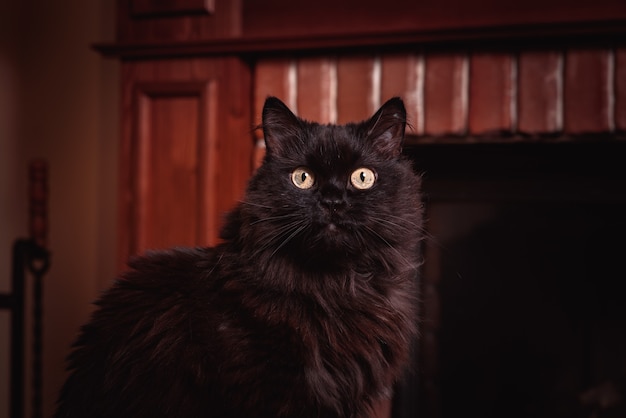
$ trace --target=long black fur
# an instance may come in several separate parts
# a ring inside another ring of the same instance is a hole
[[[416,285],[422,224],[419,179],[401,153],[406,115],[401,99],[390,99],[370,120],[344,125],[323,125],[298,119],[280,100],[269,97],[263,110],[263,128],[267,146],[265,161],[250,182],[244,199],[230,214],[223,230],[223,243],[214,248],[176,249],[151,252],[131,260],[129,268],[99,300],[91,320],[83,328],[68,359],[70,374],[59,397],[56,418],[193,417],[368,417],[373,403],[388,396],[409,362],[409,347],[416,334]],[[350,184],[350,173],[361,166],[375,171],[377,180],[369,190],[358,190]],[[315,184],[310,189],[298,189],[291,181],[291,172],[298,167],[307,167],[315,176]]]

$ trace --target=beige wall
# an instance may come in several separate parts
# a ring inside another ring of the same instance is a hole
[[[64,358],[80,324],[87,319],[91,308],[90,303],[115,274],[115,232],[118,126],[118,62],[104,59],[91,49],[92,42],[114,39],[114,0],[63,0],[59,2],[40,0],[0,0],[0,293],[10,290],[10,249],[14,239],[26,236],[27,182],[27,163],[34,158],[46,158],[49,163],[49,246],[52,253],[52,265],[44,283],[44,416],[51,416],[57,392],[64,378]],[[8,417],[8,314],[0,311],[0,418]]]

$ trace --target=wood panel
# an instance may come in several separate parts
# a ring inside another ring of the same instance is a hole
[[[133,160],[131,166],[136,202],[134,209],[131,249],[132,253],[139,253],[151,248],[162,248],[174,245],[200,245],[208,243],[210,235],[215,236],[215,226],[211,224],[213,207],[203,191],[209,189],[208,181],[215,173],[203,163],[209,160],[209,151],[215,140],[206,128],[217,121],[202,116],[212,114],[209,103],[215,100],[215,91],[210,93],[210,84],[199,83],[166,83],[140,84],[136,85],[136,135],[133,142]]]
[[[241,35],[242,31],[241,22],[241,7],[240,0],[191,0],[177,1],[169,0],[165,1],[143,0],[117,0],[117,40],[124,43],[133,42],[143,43],[152,42],[170,43],[178,41],[183,42],[196,41],[204,39],[227,38]]]
[[[236,58],[223,59],[196,59],[123,63],[122,68],[123,96],[122,137],[120,164],[119,266],[123,268],[128,256],[148,249],[185,245],[216,245],[224,215],[242,195],[251,171],[253,144],[249,98],[250,72],[247,66]]]

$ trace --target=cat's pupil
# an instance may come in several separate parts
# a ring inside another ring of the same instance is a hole
[[[308,176],[309,175],[305,172],[304,171],[301,175],[301,181],[304,183],[306,180]]]
[[[364,172],[362,171],[361,170],[360,177],[361,181],[364,182],[366,177]]]

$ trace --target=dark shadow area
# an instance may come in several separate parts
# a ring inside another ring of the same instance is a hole
[[[426,255],[437,253],[437,266],[424,269],[437,275],[423,279],[438,284],[439,318],[422,318],[437,321],[437,356],[421,361],[436,361],[438,374],[432,383],[437,386],[438,399],[418,399],[421,406],[437,401],[439,406],[419,409],[439,411],[442,417],[470,416],[493,417],[626,417],[626,273],[624,267],[626,248],[626,143],[600,143],[508,144],[419,146],[407,150],[418,170],[424,172],[424,187],[428,210],[428,231],[434,237],[426,242]]]

